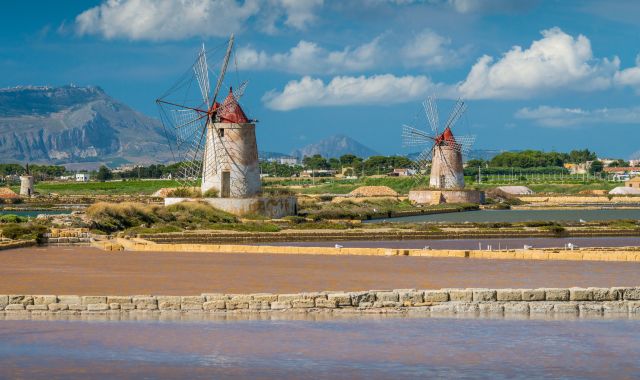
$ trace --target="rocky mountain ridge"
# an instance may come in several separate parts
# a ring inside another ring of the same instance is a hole
[[[165,161],[171,158],[163,128],[158,120],[148,117],[132,109],[125,104],[110,97],[100,87],[88,87],[66,86],[60,87],[26,86],[0,89],[0,162],[28,162],[65,163],[118,160],[122,162],[148,162],[151,157],[157,161]]]

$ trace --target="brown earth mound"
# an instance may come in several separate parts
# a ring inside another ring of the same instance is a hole
[[[359,197],[391,196],[398,196],[398,193],[394,190],[387,186],[362,186],[350,192],[349,195]]]
[[[19,197],[14,191],[7,187],[2,187],[4,188],[0,188],[0,198],[5,199],[12,199],[19,198]]]

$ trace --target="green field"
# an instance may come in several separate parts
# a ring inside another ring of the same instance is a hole
[[[170,180],[131,180],[127,181],[99,182],[38,182],[35,186],[35,192],[42,194],[49,194],[53,193],[63,195],[69,195],[73,194],[82,195],[117,194],[144,195],[149,195],[161,188],[172,187],[178,187],[180,183]],[[18,186],[13,191],[19,191]]]
[[[401,194],[408,194],[410,189],[419,187],[420,183],[414,178],[408,177],[388,177],[378,178],[367,177],[350,180],[331,178],[301,179],[290,179],[268,180],[263,183],[264,189],[288,187],[295,193],[306,194],[346,194],[361,186],[388,186]],[[63,195],[101,195],[105,194],[120,195],[124,194],[135,195],[149,195],[161,188],[180,187],[179,182],[172,180],[129,180],[125,181],[99,182],[37,182],[35,186],[36,192],[45,195],[53,193]],[[467,178],[468,188],[473,189],[487,190],[502,185],[522,185],[527,186],[537,193],[576,194],[586,190],[610,190],[618,186],[623,186],[623,182],[609,182],[603,181],[560,183],[550,181],[545,183],[539,181],[533,182],[519,181],[504,183],[474,183]],[[19,186],[11,186],[14,191],[19,191]],[[423,183],[428,181],[428,176],[422,179]]]

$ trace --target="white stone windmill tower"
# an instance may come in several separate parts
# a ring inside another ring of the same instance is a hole
[[[170,143],[177,161],[181,162],[181,174],[178,179],[185,185],[195,185],[199,179],[201,193],[208,197],[233,198],[250,198],[259,195],[261,191],[259,164],[254,120],[249,120],[238,102],[244,91],[247,82],[242,83],[235,92],[230,88],[228,95],[222,103],[216,102],[227,70],[233,47],[234,39],[232,34],[228,43],[214,91],[211,93],[207,55],[204,45],[191,69],[170,91],[156,101],[161,110],[161,117],[169,135]],[[196,86],[195,81],[200,91],[201,99],[193,100],[193,91]],[[173,100],[177,95],[180,100]]]
[[[403,125],[402,137],[405,146],[426,146],[415,161],[417,176],[420,181],[423,177],[423,173],[430,165],[429,187],[435,189],[464,189],[463,154],[467,154],[475,140],[475,136],[454,136],[452,129],[467,108],[463,100],[457,100],[445,124],[443,129],[440,133],[439,116],[435,99],[431,97],[423,102],[423,106],[426,117],[431,128],[432,134],[408,125]]]

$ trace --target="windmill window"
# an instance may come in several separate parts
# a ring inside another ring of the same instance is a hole
[[[218,129],[219,138],[220,137],[224,137],[224,128],[220,128],[222,129]]]

